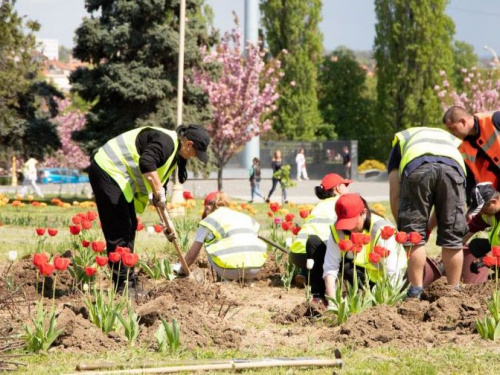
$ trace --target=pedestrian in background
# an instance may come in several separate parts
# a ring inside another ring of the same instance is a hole
[[[260,162],[259,158],[255,157],[254,157],[252,166],[250,169],[250,175],[251,195],[251,199],[248,203],[253,203],[254,197],[255,195],[261,197],[264,201],[265,199],[259,189],[260,182],[261,178],[261,169]]]
[[[283,199],[285,203],[288,203],[286,189],[281,180],[281,178],[276,178],[275,173],[280,170],[283,166],[282,154],[280,150],[275,150],[272,160],[271,164],[273,173],[272,182],[272,187],[270,191],[266,200],[269,204],[271,197],[277,186],[278,182],[280,183],[282,191]]]
[[[306,165],[305,152],[303,148],[300,148],[297,153],[295,161],[296,161],[297,173],[297,179],[299,182],[303,176],[304,180],[309,180],[309,178],[307,172]]]
[[[34,190],[37,195],[41,198],[45,197],[44,196],[36,182],[37,178],[37,170],[36,165],[38,162],[34,157],[30,157],[24,164],[23,169],[23,175],[24,179],[20,193],[23,197],[28,191],[28,187],[31,186]]]
[[[349,149],[347,146],[344,146],[343,149],[343,153],[342,157],[344,168],[345,177],[346,179],[350,179],[351,177],[351,165],[352,165],[351,161],[351,157]]]

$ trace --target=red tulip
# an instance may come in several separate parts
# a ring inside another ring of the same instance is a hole
[[[86,219],[82,219],[81,224],[83,229],[88,230],[92,227],[92,222]]]
[[[121,259],[121,253],[115,252],[113,252],[108,254],[109,256],[109,261],[113,263],[116,263],[120,261]]]
[[[108,262],[108,257],[106,257],[96,256],[96,261],[97,265],[101,267],[105,266]]]
[[[364,242],[364,234],[362,233],[352,232],[350,238],[351,236],[351,241],[352,241],[354,245],[362,245]]]
[[[73,225],[75,226],[70,226],[69,229],[70,229],[70,233],[74,235],[78,235],[80,233],[81,229],[81,227],[77,225]]]
[[[102,253],[103,251],[106,247],[106,243],[103,241],[93,241],[92,244],[92,250],[97,253]]]
[[[414,245],[418,245],[422,240],[422,236],[417,232],[411,232],[409,235],[409,239],[412,244]]]
[[[90,246],[90,241],[82,240],[82,246],[86,248]]]
[[[139,256],[135,253],[126,253],[122,255],[122,261],[123,265],[130,268],[130,267],[134,267],[137,262],[138,262],[139,258]]]
[[[381,230],[381,238],[385,240],[387,240],[394,235],[396,229],[390,226],[384,226]]]
[[[352,249],[353,245],[353,243],[351,240],[345,239],[343,239],[339,241],[339,249],[344,252],[346,252]]]
[[[356,254],[362,251],[363,247],[363,245],[361,244],[354,244],[350,251],[355,254]]]
[[[71,219],[74,225],[78,225],[81,224],[81,217],[77,216],[73,216],[75,217],[71,217],[73,218]]]
[[[300,217],[304,219],[308,217],[309,215],[309,210],[303,209],[299,211],[299,213]]]
[[[408,234],[406,232],[400,231],[398,233],[397,231],[395,238],[398,243],[403,244],[407,242],[408,240]]]
[[[160,233],[163,232],[163,228],[164,229],[162,225],[157,224],[153,226],[156,233]]]
[[[130,253],[131,252],[129,248],[127,247],[116,246],[115,251],[116,252],[120,254]]]
[[[56,257],[54,259],[54,266],[56,270],[61,271],[65,271],[68,267],[70,263],[70,258]]]
[[[45,276],[50,276],[54,270],[54,265],[49,263],[44,263],[39,266],[38,267],[41,274]]]
[[[190,193],[192,192],[186,191],[183,192],[183,197],[185,200],[194,199],[193,195]]]
[[[45,234],[46,230],[45,228],[36,228],[36,232],[38,236],[43,236]]]
[[[484,264],[489,267],[493,267],[497,265],[497,258],[492,256],[485,256],[483,259]]]
[[[374,246],[373,251],[375,253],[379,255],[383,258],[385,258],[389,256],[390,252],[389,250],[381,246]]]
[[[295,216],[294,214],[290,213],[285,216],[285,220],[289,222],[293,221],[293,220]]]
[[[282,229],[286,231],[290,230],[293,224],[291,222],[285,221],[281,223]]]
[[[47,254],[43,253],[35,253],[33,257],[33,265],[37,267],[38,267],[43,264],[48,262],[49,258],[49,257]]]
[[[363,244],[365,244],[365,245],[369,243],[370,243],[371,239],[371,236],[368,234],[364,234],[363,237]]]
[[[275,214],[271,211],[268,212],[268,217],[272,218],[274,215]]]
[[[136,230],[136,231],[140,231],[144,229],[144,225],[142,223],[138,223]]]
[[[494,257],[500,257],[500,246],[494,246],[491,248],[491,252]]]
[[[380,255],[374,252],[373,252],[369,254],[369,261],[376,264],[377,263],[380,261],[381,257]]]
[[[90,277],[94,275],[96,273],[97,269],[94,267],[86,266],[84,269],[85,274]]]
[[[52,237],[57,235],[58,231],[57,229],[53,228],[49,228],[48,230],[48,234]]]
[[[270,203],[269,207],[272,212],[277,212],[280,208],[280,207],[279,203],[275,202],[274,203]]]
[[[298,235],[299,231],[300,233],[301,228],[300,226],[296,226],[292,228],[292,232],[294,235]]]
[[[97,212],[91,211],[90,211],[86,213],[87,220],[92,221],[96,220],[98,216]]]

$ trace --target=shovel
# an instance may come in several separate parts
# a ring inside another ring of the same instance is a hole
[[[186,276],[190,276],[190,271],[181,249],[177,238],[177,234],[175,228],[166,208],[167,207],[161,207],[155,206],[157,212],[161,220],[161,224],[164,228],[164,233],[168,240],[172,242],[177,253],[183,271]],[[150,184],[153,190],[153,195],[158,201],[158,192],[150,178]]]

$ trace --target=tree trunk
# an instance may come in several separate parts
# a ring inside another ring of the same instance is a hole
[[[218,191],[222,191],[222,178],[223,168],[221,167],[218,168],[217,181]]]

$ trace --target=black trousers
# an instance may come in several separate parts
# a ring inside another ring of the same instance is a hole
[[[93,160],[88,170],[90,183],[93,190],[104,236],[106,241],[107,253],[114,252],[117,246],[127,247],[134,253],[134,244],[137,226],[138,223],[133,201],[129,203],[117,183],[103,170]],[[123,284],[127,276],[127,268],[120,263],[108,263],[112,269],[113,282],[118,285]],[[134,281],[134,270],[132,267],[129,272],[129,281]]]

